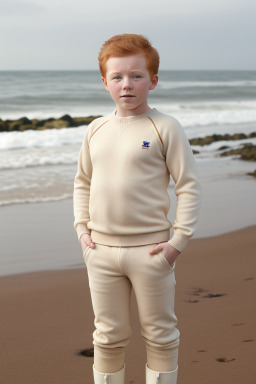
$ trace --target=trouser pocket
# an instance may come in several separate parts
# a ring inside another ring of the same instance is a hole
[[[157,254],[160,260],[165,267],[167,267],[170,271],[171,269],[171,271],[175,269],[176,261],[173,262],[172,265],[170,264],[164,255],[162,250],[157,253]]]
[[[90,248],[91,249],[89,245],[87,245],[87,246],[83,252],[83,257],[85,264],[87,264],[88,256]]]

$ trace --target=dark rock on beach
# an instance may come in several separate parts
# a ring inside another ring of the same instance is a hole
[[[36,130],[51,129],[55,129],[77,127],[83,125],[89,125],[92,121],[100,116],[75,117],[73,118],[66,114],[61,117],[57,119],[53,118],[44,119],[44,120],[33,119],[31,120],[26,117],[22,117],[16,120],[5,120],[0,119],[0,132],[8,131],[6,132],[15,131]]]
[[[247,173],[247,174],[252,176],[256,178],[256,169],[251,173]]]
[[[243,147],[226,151],[222,152],[219,156],[223,156],[240,155],[240,159],[245,160],[252,161],[256,161],[256,145],[250,144],[252,143],[246,143],[248,144],[244,144]]]
[[[251,134],[246,135],[243,133],[237,133],[233,135],[227,134],[222,135],[218,134],[214,134],[210,136],[207,136],[202,138],[198,138],[190,139],[189,141],[191,145],[200,145],[202,146],[211,144],[212,142],[221,141],[240,140],[249,139],[247,138],[252,138],[256,137],[256,132],[249,133]]]
[[[221,147],[217,149],[219,150],[225,150],[231,148],[228,146],[221,146]]]

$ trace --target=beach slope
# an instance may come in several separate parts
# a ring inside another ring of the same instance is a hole
[[[256,372],[255,357],[255,336],[256,309],[255,304],[256,272],[256,225],[218,236],[200,239],[192,239],[177,260],[175,274],[177,283],[176,288],[176,311],[181,338],[179,357],[178,384],[214,384],[218,383],[251,384],[255,383]],[[0,381],[7,384],[86,383],[93,383],[92,368],[93,356],[85,356],[87,350],[89,355],[93,347],[92,338],[94,316],[92,308],[86,267],[57,271],[47,271],[5,276],[0,278],[1,324],[1,364]],[[141,337],[135,296],[132,290],[131,308],[133,333],[126,354],[126,383],[144,384],[146,356],[144,344]]]

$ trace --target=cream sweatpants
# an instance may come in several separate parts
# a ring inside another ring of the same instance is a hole
[[[132,331],[130,321],[130,304],[131,288],[133,287],[138,307],[138,311],[141,328],[141,336],[145,342],[148,364],[149,368],[161,372],[172,371],[177,367],[178,361],[179,331],[176,327],[177,321],[174,311],[175,285],[175,263],[171,266],[161,251],[153,255],[148,253],[157,243],[138,246],[109,246],[96,243],[94,248],[87,247],[83,255],[87,270],[93,310],[95,318],[94,323],[96,329],[93,333],[94,355],[94,366],[99,372],[110,373],[118,371],[123,367],[125,355],[125,348],[128,344]]]

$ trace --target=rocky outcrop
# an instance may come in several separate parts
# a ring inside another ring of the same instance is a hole
[[[256,178],[256,169],[251,173],[247,173],[247,174],[252,176]]]
[[[215,134],[201,138],[197,138],[191,139],[189,141],[191,145],[201,145],[199,146],[208,145],[212,143],[212,142],[221,141],[240,140],[246,139],[248,138],[252,138],[256,137],[256,132],[253,132],[247,135],[243,133],[237,133],[232,135],[228,134],[221,135],[217,134]]]
[[[252,161],[256,161],[256,145],[254,145],[251,143],[246,143],[240,148],[229,150],[223,152],[218,156],[223,156],[240,155],[240,159],[245,160]]]
[[[0,132],[8,131],[6,132],[14,131],[37,130],[66,128],[77,127],[81,125],[87,125],[91,123],[94,119],[101,116],[76,117],[72,118],[71,116],[66,114],[58,119],[50,118],[43,120],[33,119],[31,120],[26,117],[23,117],[17,120],[5,120],[0,119]]]

